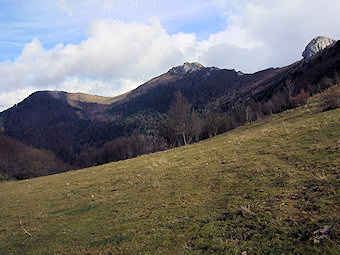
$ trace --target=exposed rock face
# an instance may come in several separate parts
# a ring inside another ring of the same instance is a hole
[[[183,64],[183,65],[175,67],[169,70],[170,75],[171,74],[178,75],[183,75],[200,70],[201,69],[205,67],[199,63],[195,62],[196,63],[189,63],[187,62]]]
[[[238,76],[244,76],[244,73],[240,71],[237,71],[236,74]]]
[[[306,46],[306,47],[302,55],[305,58],[303,59],[309,60],[310,58],[330,45],[336,42],[336,40],[323,36],[319,36],[315,38]]]

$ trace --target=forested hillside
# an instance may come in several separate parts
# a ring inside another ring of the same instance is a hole
[[[246,123],[305,104],[310,96],[331,87],[338,86],[340,67],[340,43],[339,41],[308,60],[304,59],[282,68],[272,68],[252,74],[203,66],[196,63],[186,63],[182,66],[172,68],[168,72],[153,79],[130,92],[115,98],[110,98],[54,91],[36,92],[22,102],[0,114],[0,130],[6,135],[12,137],[25,144],[39,149],[50,150],[65,163],[74,168],[91,166],[133,157],[144,154],[199,141],[235,128]],[[186,116],[181,115],[182,121],[171,119],[170,115],[180,117],[173,111],[177,107],[177,112],[187,112]],[[185,125],[180,128],[175,125],[176,121]],[[181,101],[184,108],[179,108]]]
[[[7,137],[3,135],[0,135],[0,181],[5,180],[16,179],[20,179],[18,180],[29,178],[36,177],[62,172],[68,170],[70,167],[64,164],[61,160],[57,158],[53,152],[44,150],[35,149],[21,143],[10,137]]]

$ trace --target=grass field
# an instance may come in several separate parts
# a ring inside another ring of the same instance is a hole
[[[339,239],[340,210],[339,187],[340,109],[322,112],[315,106],[305,106],[264,119],[196,144],[92,168],[23,181],[0,183],[0,254],[288,254],[340,254]],[[329,225],[332,230],[317,241],[318,235],[315,231]]]
[[[120,100],[124,99],[128,93],[125,93],[121,95],[114,97],[108,97],[93,95],[81,93],[68,93],[67,95],[67,99],[69,104],[76,107],[78,106],[79,102],[91,103],[95,103],[100,104],[109,105]]]

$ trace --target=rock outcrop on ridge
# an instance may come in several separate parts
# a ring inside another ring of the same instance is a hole
[[[169,73],[175,75],[185,75],[189,73],[197,71],[204,68],[204,66],[199,63],[195,62],[196,63],[189,63],[187,62],[183,64],[183,65],[175,67],[169,70]]]
[[[318,36],[311,40],[309,44],[306,47],[302,54],[302,55],[304,58],[304,59],[308,60],[313,56],[318,53],[318,52],[323,50],[330,45],[336,42],[336,40],[323,36]]]

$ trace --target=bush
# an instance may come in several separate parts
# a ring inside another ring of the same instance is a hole
[[[336,86],[328,89],[321,94],[321,106],[323,109],[325,111],[333,109],[340,107],[340,87],[338,86]]]
[[[301,106],[307,103],[307,100],[309,97],[310,96],[308,92],[306,92],[303,90],[301,90],[299,94],[294,97],[291,98],[291,102],[293,107],[296,107]]]

